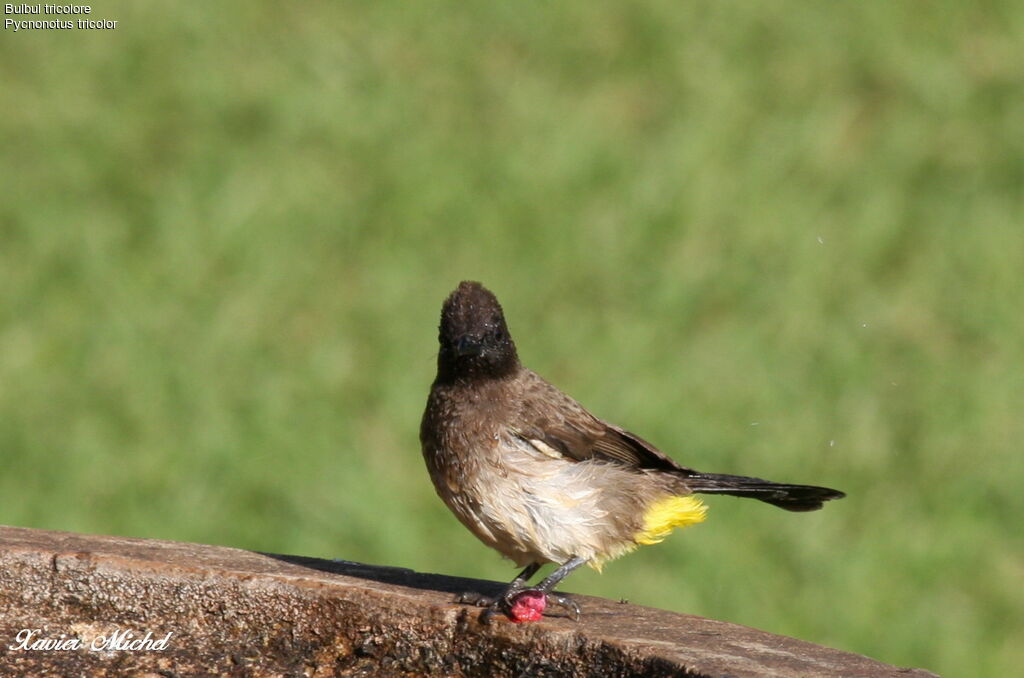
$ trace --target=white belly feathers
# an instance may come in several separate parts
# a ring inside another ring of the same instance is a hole
[[[595,462],[565,460],[558,451],[543,442],[526,440],[510,432],[502,432],[494,441],[495,450],[480,451],[480,463],[476,470],[482,476],[472,485],[486,493],[452,507],[458,513],[468,511],[465,521],[482,539],[521,566],[534,562],[564,562],[574,556],[590,559],[608,550],[606,543],[598,543],[593,536],[607,532],[599,526],[605,524],[606,510],[601,508],[602,483],[588,477],[595,469]]]

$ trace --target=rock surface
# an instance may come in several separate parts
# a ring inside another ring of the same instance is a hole
[[[589,597],[577,597],[585,614],[581,623],[548,616],[538,623],[518,624],[498,620],[485,627],[478,622],[479,610],[452,603],[453,594],[470,590],[494,594],[501,584],[354,563],[265,554],[217,546],[0,527],[0,675],[172,676],[202,674],[252,676],[531,676],[850,677],[926,677],[934,674],[890,666],[868,658],[732,624]],[[140,649],[119,649],[108,644],[136,642]],[[165,650],[153,643],[166,638]]]

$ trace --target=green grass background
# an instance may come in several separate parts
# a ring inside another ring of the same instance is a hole
[[[814,515],[787,514],[765,505],[712,497],[708,522],[566,584],[570,590],[725,619],[951,675],[1012,675],[1024,662],[1024,303],[1024,70],[1021,65],[1024,4],[1005,2],[748,3],[592,0],[554,3],[469,2],[275,3],[95,2],[92,17],[120,20],[116,31],[3,32],[0,77],[0,523],[33,527],[195,541],[507,580],[515,571],[464,531],[434,495],[419,454],[418,423],[433,374],[437,317],[442,298],[462,279],[481,279],[500,296],[524,361],[601,415],[640,433],[689,466],[842,487],[850,497]]]

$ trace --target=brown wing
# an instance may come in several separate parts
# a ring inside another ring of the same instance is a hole
[[[568,458],[579,461],[595,458],[639,468],[662,470],[691,475],[697,472],[680,465],[642,438],[623,429],[598,419],[574,400],[534,373],[523,369],[524,390],[519,420],[516,426],[516,432],[526,440],[538,440]]]

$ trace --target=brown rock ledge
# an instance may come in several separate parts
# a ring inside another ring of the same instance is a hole
[[[0,527],[0,675],[184,676],[189,675],[286,676],[530,676],[849,677],[926,677],[934,674],[890,666],[868,658],[728,623],[588,597],[578,597],[585,614],[582,623],[554,617],[535,624],[516,625],[499,620],[486,627],[477,622],[478,610],[451,603],[454,593],[466,590],[496,591],[500,584],[362,564],[259,553],[207,545]],[[169,635],[166,649],[118,650],[102,643],[114,636],[121,642],[145,640],[148,631],[150,644]],[[47,642],[81,646],[77,649],[41,649]]]

